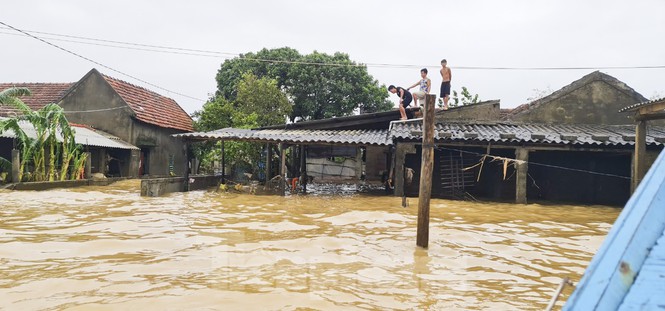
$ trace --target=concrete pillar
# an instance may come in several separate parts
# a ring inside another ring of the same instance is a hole
[[[107,164],[107,155],[106,150],[105,148],[102,148],[98,149],[98,160],[96,165],[97,167],[97,172],[104,174],[106,174]]]
[[[361,147],[357,147],[356,150],[357,154],[356,155],[355,161],[356,159],[356,166],[355,171],[356,175],[356,179],[360,180],[362,175],[363,168],[362,155],[362,149]]]
[[[528,169],[529,151],[526,149],[521,147],[516,149],[516,160],[519,160],[516,164],[516,203],[521,204],[527,204],[527,187]]]
[[[16,183],[21,182],[20,177],[19,179],[20,165],[20,151],[16,149],[12,149],[11,155],[12,169],[11,175],[12,181],[12,183]]]
[[[404,196],[404,174],[405,168],[404,164],[405,162],[405,158],[407,154],[412,154],[416,152],[415,144],[403,143],[399,143],[396,147],[395,168],[394,177],[393,175],[394,195],[397,196]]]
[[[131,178],[137,178],[139,173],[140,155],[140,150],[136,149],[137,150],[131,150],[130,152],[130,156],[127,176]]]
[[[87,152],[85,153],[86,155],[85,167],[84,178],[87,179],[91,179],[92,177],[91,169],[92,159],[91,152]]]
[[[646,124],[647,121],[638,121],[636,128],[635,142],[635,146],[633,164],[633,171],[631,183],[631,193],[635,191],[639,184],[646,174],[647,170],[646,159],[646,133],[647,129]]]

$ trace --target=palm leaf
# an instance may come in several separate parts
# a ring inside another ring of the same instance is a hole
[[[0,91],[0,105],[10,106],[18,110],[24,114],[28,114],[32,113],[32,109],[17,97],[32,95],[28,88],[18,88],[14,87]]]

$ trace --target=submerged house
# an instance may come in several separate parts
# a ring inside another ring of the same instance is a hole
[[[542,201],[613,205],[623,205],[628,199],[637,178],[633,172],[633,158],[635,147],[635,126],[629,112],[619,113],[620,108],[646,100],[643,96],[619,80],[600,72],[594,72],[547,96],[511,110],[501,109],[499,100],[494,100],[436,112],[435,155],[432,196],[443,198],[471,198],[519,202]],[[367,180],[386,180],[396,196],[414,196],[418,195],[422,137],[422,121],[418,119],[400,122],[397,111],[391,111],[336,118],[301,122],[253,130],[224,129],[207,133],[178,134],[190,142],[210,139],[252,141],[289,146],[316,145],[321,143],[331,146],[327,156],[333,156],[336,150],[349,145],[356,146],[363,155],[358,157]],[[655,123],[648,127],[645,158],[649,166],[665,144],[665,128]],[[366,137],[382,137],[380,144]],[[310,171],[310,166],[301,166],[301,170]]]
[[[76,83],[10,83],[0,84],[0,88],[19,87],[27,87],[32,91],[33,95],[20,98],[33,109],[38,109],[49,103],[57,103],[64,109],[68,120],[73,123],[82,124],[96,131],[115,138],[135,148],[120,150],[116,148],[99,148],[91,149],[92,172],[99,172],[110,176],[135,177],[147,175],[156,176],[183,175],[185,171],[185,149],[182,140],[172,137],[173,134],[189,132],[193,131],[193,122],[190,116],[172,99],[146,89],[115,78],[104,75],[94,68]],[[0,108],[0,115],[11,116],[15,111],[5,108]],[[89,144],[82,141],[83,146]]]
[[[646,100],[643,96],[616,78],[596,71],[545,97],[509,110],[501,110],[498,102],[488,102],[437,113],[435,142],[437,146],[433,186],[433,195],[448,197],[462,197],[466,195],[502,201],[524,202],[538,200],[592,204],[623,205],[629,198],[635,176],[632,169],[635,140],[635,127],[631,113],[618,113],[622,108]],[[398,158],[396,178],[400,178],[401,158],[405,167],[420,168],[421,122],[408,122],[396,126],[393,131]],[[651,165],[665,144],[665,127],[652,124],[649,128],[646,141],[646,162]],[[417,177],[413,185],[395,189],[396,194],[415,195],[418,190]]]

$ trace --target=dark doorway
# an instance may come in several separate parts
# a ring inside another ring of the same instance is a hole
[[[139,175],[139,176],[148,175],[150,174],[149,169],[150,148],[141,148],[140,154]]]

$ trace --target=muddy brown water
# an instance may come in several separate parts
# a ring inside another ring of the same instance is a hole
[[[316,195],[292,197],[261,196],[205,191],[172,194],[158,198],[139,197],[139,181],[123,181],[110,186],[31,192],[0,191],[0,309],[9,310],[259,310],[543,310],[561,279],[567,275],[576,283],[621,209],[605,207],[520,205],[431,200],[430,248],[426,250],[415,247],[417,199],[410,199],[410,207],[401,208],[401,198],[366,195]],[[572,289],[564,291],[563,301]]]

